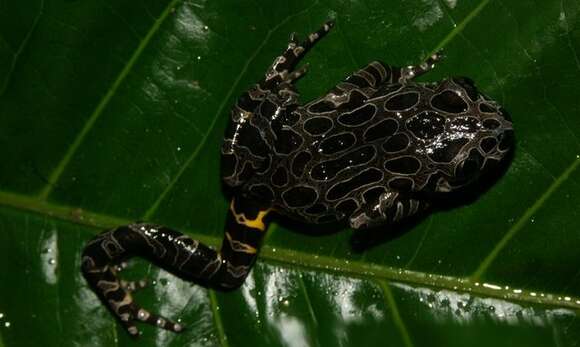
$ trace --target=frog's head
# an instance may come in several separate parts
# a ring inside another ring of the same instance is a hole
[[[480,93],[470,79],[466,78],[456,77],[447,80],[440,84],[430,101],[433,108],[436,112],[436,117],[441,117],[441,133],[433,139],[426,147],[429,157],[446,168],[446,174],[438,180],[435,190],[442,192],[447,192],[464,186],[477,180],[480,176],[497,169],[498,164],[506,158],[514,146],[514,133],[510,116],[505,109],[492,100]]]

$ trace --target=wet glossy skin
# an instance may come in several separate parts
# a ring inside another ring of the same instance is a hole
[[[294,82],[306,73],[306,68],[294,69],[310,48],[331,30],[332,23],[327,23],[300,43],[293,34],[286,49],[267,70],[263,79],[240,97],[232,110],[222,149],[222,173],[224,182],[232,188],[233,197],[226,215],[224,237],[221,248],[217,251],[179,232],[164,226],[148,223],[135,223],[103,232],[87,243],[82,256],[82,271],[88,283],[130,335],[139,336],[136,322],[143,322],[176,332],[182,331],[183,325],[148,311],[134,301],[131,293],[146,286],[144,281],[126,282],[119,276],[124,260],[134,256],[146,258],[181,278],[218,289],[234,289],[243,284],[256,259],[273,211],[310,223],[346,221],[355,229],[390,224],[428,208],[431,204],[428,193],[445,193],[473,183],[486,171],[492,170],[511,148],[513,135],[511,120],[498,104],[484,97],[468,78],[453,78],[435,83],[415,83],[412,78],[429,71],[440,58],[439,53],[430,57],[422,65],[397,68],[375,61],[349,76],[325,95],[305,105],[300,105]]]
[[[451,78],[437,83],[415,83],[412,78],[429,70],[440,57],[437,53],[421,67],[396,68],[376,61],[351,75],[325,95],[304,105],[298,105],[293,85],[265,91],[258,86],[247,94],[251,102],[241,99],[232,114],[231,124],[222,149],[224,181],[240,193],[271,204],[276,211],[305,222],[322,223],[346,219],[353,228],[375,226],[395,221],[424,209],[431,203],[424,198],[415,198],[419,193],[448,192],[472,183],[485,171],[491,170],[512,147],[512,125],[508,116],[498,104],[482,95],[469,78]],[[252,112],[240,111],[251,105]]]

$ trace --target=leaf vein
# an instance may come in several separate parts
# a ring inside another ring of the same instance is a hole
[[[500,5],[505,8],[506,12],[513,20],[516,24],[516,31],[517,43],[520,48],[524,53],[534,67],[539,76],[542,81],[546,81],[542,68],[537,64],[535,59],[532,57],[524,46],[521,41],[519,28],[521,27],[520,23],[510,10],[502,3],[504,2],[499,1]],[[580,141],[578,137],[574,131],[570,127],[564,115],[556,105],[552,102],[548,96],[548,88],[544,82],[543,87],[543,96],[544,100],[548,106],[552,108],[558,115],[562,121],[564,125],[571,134],[578,146],[580,146]],[[575,57],[579,69],[580,71],[580,65],[576,56]],[[562,4],[561,13],[565,13]],[[568,28],[566,28],[566,32],[569,34]],[[564,20],[567,26],[566,20],[564,15]],[[573,51],[573,52],[575,56],[575,51]]]
[[[564,0],[561,0],[560,4],[561,6],[562,20],[565,25],[566,34],[568,46],[573,54],[578,71],[580,71],[580,60],[576,51],[576,49],[572,42],[570,35],[570,28],[567,17],[568,17],[566,11],[565,12]]]
[[[384,280],[377,280],[378,283],[383,293],[386,303],[387,307],[390,309],[395,325],[399,331],[406,347],[412,347],[414,346],[404,322],[400,314],[397,306],[396,301],[390,288],[388,283]]]
[[[380,264],[366,263],[355,260],[347,262],[343,259],[333,258],[323,255],[315,255],[301,251],[265,245],[262,250],[259,261],[277,264],[290,265],[309,270],[323,271],[356,278],[371,279],[380,279],[463,292],[468,292],[472,294],[518,301],[580,310],[580,298],[574,298],[569,301],[564,301],[557,299],[557,295],[548,293],[544,296],[536,296],[526,292],[515,293],[486,288],[480,285],[475,285],[471,278],[462,278],[402,269]],[[76,207],[63,206],[14,193],[0,191],[0,206],[20,211],[25,211],[38,214],[45,217],[94,228],[96,232],[116,226],[131,223],[127,219],[81,210]],[[209,246],[217,247],[222,240],[216,237],[185,230],[188,235]],[[567,170],[569,175],[580,163],[580,158]]]
[[[7,89],[18,60],[21,54],[28,43],[40,20],[40,19],[44,12],[44,0],[40,0],[40,7],[38,13],[35,17],[31,26],[29,30],[22,41],[20,45],[14,54],[5,78],[0,88],[0,97],[4,94]]]
[[[310,296],[307,290],[304,282],[303,277],[300,273],[298,276],[298,283],[302,291],[309,313],[315,327],[317,327],[318,323],[315,312],[313,308],[312,303],[310,299]],[[318,340],[316,340],[316,345],[319,345]]]
[[[461,33],[464,29],[481,11],[491,0],[482,0],[478,6],[465,16],[461,22],[443,38],[427,56],[429,57],[438,51],[449,43],[457,34]]]
[[[113,97],[120,86],[129,74],[154,35],[156,34],[164,21],[176,5],[180,0],[172,0],[164,10],[161,15],[154,23],[152,27],[147,34],[139,44],[137,48],[129,60],[125,65],[111,86],[107,91],[85,123],[83,127],[49,177],[47,184],[40,192],[37,197],[41,200],[46,200],[52,191],[65,169],[85,138],[110,102]]]
[[[276,31],[291,19],[308,11],[319,2],[316,1],[309,7],[299,12],[289,16],[280,22],[275,26],[269,30],[261,44],[256,49],[246,62],[230,88],[220,104],[204,136],[198,145],[194,150],[190,156],[180,168],[169,184],[165,188],[151,206],[145,213],[142,219],[147,220],[154,214],[166,196],[173,188],[185,171],[197,157],[202,149],[205,145],[211,133],[215,127],[219,118],[234,92],[237,88],[242,78],[245,74],[251,64],[258,55],[262,49],[266,46],[272,35]]]
[[[433,223],[433,215],[429,215],[429,220],[427,225],[424,229],[423,235],[419,243],[416,248],[414,253],[411,258],[407,263],[404,268],[409,268],[412,263],[413,263],[420,251],[422,247],[427,236],[428,235]]]
[[[564,170],[564,171],[547,189],[534,203],[531,207],[529,207],[513,226],[508,230],[504,236],[491,251],[486,258],[482,261],[480,265],[469,278],[473,281],[479,280],[485,272],[492,264],[503,249],[514,236],[520,230],[528,223],[528,221],[538,209],[542,207],[545,201],[558,189],[561,184],[567,180],[570,175],[580,164],[580,158],[576,158],[569,167]]]
[[[216,327],[219,342],[222,347],[229,347],[228,343],[227,338],[219,310],[219,308],[215,291],[210,289],[209,291],[209,295],[211,310],[213,314],[214,320]]]

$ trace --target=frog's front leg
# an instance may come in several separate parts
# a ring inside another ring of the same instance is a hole
[[[403,83],[416,77],[424,74],[434,68],[436,63],[442,60],[444,58],[441,49],[426,59],[424,62],[418,65],[412,65],[400,68],[399,76],[399,82]]]
[[[147,223],[137,223],[119,227],[102,233],[88,243],[83,252],[82,261],[82,271],[90,286],[107,305],[111,311],[121,322],[130,335],[136,336],[140,334],[134,322],[141,321],[178,333],[183,329],[181,325],[163,317],[151,313],[136,304],[131,295],[132,289],[141,287],[122,280],[118,277],[116,266],[124,260],[134,256],[140,256],[158,264],[168,271],[185,279],[198,282],[218,289],[234,289],[243,283],[254,263],[268,223],[266,219],[270,211],[269,207],[259,204],[252,200],[241,198],[234,198],[231,202],[227,217],[225,236],[219,253],[196,240],[166,227]]]
[[[428,203],[424,201],[412,198],[407,195],[396,192],[387,192],[380,195],[376,201],[369,202],[364,205],[357,211],[352,214],[349,219],[350,226],[354,229],[370,228],[397,222],[404,218],[409,217],[425,210],[429,207]]]

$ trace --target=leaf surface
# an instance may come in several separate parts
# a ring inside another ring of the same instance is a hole
[[[447,58],[423,79],[432,81],[453,75],[468,76],[512,114],[518,146],[510,169],[494,186],[469,205],[432,214],[409,228],[384,227],[385,240],[362,252],[353,251],[351,230],[326,235],[316,226],[273,225],[257,266],[241,289],[230,293],[214,292],[184,282],[139,260],[128,276],[153,278],[157,284],[136,296],[149,309],[171,317],[180,317],[189,329],[179,336],[144,326],[140,346],[167,346],[335,346],[390,344],[398,346],[579,345],[580,323],[576,317],[580,306],[580,234],[577,227],[580,210],[580,101],[577,88],[580,77],[580,5],[570,0],[533,2],[432,0],[387,2],[376,0],[349,2],[339,0],[278,2],[255,1],[71,1],[0,2],[0,218],[0,345],[134,345],[88,288],[78,269],[82,244],[104,228],[137,220],[149,220],[171,226],[216,247],[220,244],[227,203],[219,182],[219,148],[229,109],[239,94],[259,79],[294,30],[303,37],[331,17],[338,25],[308,56],[309,74],[298,83],[304,101],[320,96],[350,72],[376,59],[400,66],[417,63],[442,47]]]

